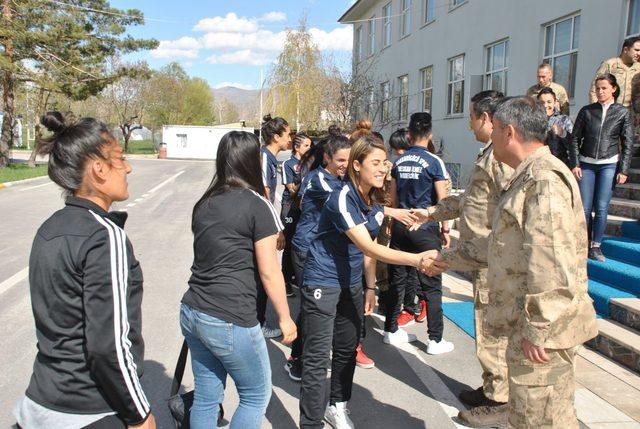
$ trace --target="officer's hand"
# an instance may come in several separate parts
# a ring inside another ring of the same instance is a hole
[[[364,314],[366,316],[372,314],[373,310],[375,306],[375,290],[376,289],[366,288],[365,293]]]
[[[620,173],[618,173],[617,176],[617,184],[622,184],[626,183],[627,179],[627,175]]]
[[[581,180],[582,176],[582,172],[580,167],[576,167],[571,170],[573,174],[578,181]]]
[[[277,250],[282,250],[285,248],[286,242],[283,231],[278,234],[277,243]]]
[[[402,223],[407,226],[411,226],[419,219],[414,215],[412,210],[404,209],[389,209],[389,215],[394,219]]]
[[[421,224],[424,223],[428,222],[430,219],[430,215],[427,209],[410,209],[411,213],[417,218],[417,222]]]
[[[142,424],[133,426],[134,425],[130,425],[129,424],[128,429],[156,429],[156,423],[153,414],[150,414],[147,418]]]
[[[440,252],[437,250],[430,250],[420,254],[420,258],[421,257],[419,266],[417,267],[420,271],[429,276],[434,276],[442,273],[448,268],[448,264],[440,260]]]
[[[450,234],[447,232],[441,232],[442,246],[442,248],[446,248],[445,249],[450,247],[451,241]]]
[[[525,357],[529,360],[535,363],[546,363],[550,361],[545,349],[543,346],[537,346],[524,338],[521,343]]]
[[[279,321],[279,326],[282,332],[283,338],[281,342],[286,345],[290,344],[296,339],[297,335],[297,327],[295,323],[291,318],[292,317],[287,316],[287,317]]]

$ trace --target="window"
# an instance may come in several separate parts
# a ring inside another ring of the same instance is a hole
[[[461,169],[461,163],[455,163],[445,162],[445,167],[450,177],[452,184],[452,188],[456,189],[460,189]]]
[[[176,134],[176,136],[178,139],[178,147],[182,148],[186,148],[187,146],[187,134]]]
[[[467,2],[467,0],[451,0],[450,5],[450,10],[451,10]]]
[[[579,44],[580,20],[580,15],[576,15],[571,17],[560,20],[545,26],[545,40],[543,61],[550,64],[552,66],[555,82],[563,86],[571,99],[574,95],[577,59]]]
[[[390,86],[388,81],[381,84],[381,91],[382,105],[381,118],[382,122],[387,122],[389,119],[389,114],[390,92]]]
[[[424,3],[424,18],[423,23],[428,23],[434,20],[435,20],[435,0],[425,0]]]
[[[371,17],[368,23],[369,48],[369,52],[368,50],[369,55],[373,55],[375,53],[375,49],[376,23],[376,17],[374,16],[372,17]]]
[[[407,74],[398,78],[399,95],[398,102],[398,120],[408,120],[408,111],[409,89],[409,79]]]
[[[356,39],[355,54],[356,61],[359,62],[362,60],[363,54],[363,43],[362,32],[362,28],[361,26],[356,29],[355,38]]]
[[[411,7],[411,0],[402,0],[401,28],[401,38],[409,34],[411,29],[411,15],[410,11]]]
[[[504,40],[493,44],[486,48],[486,63],[483,86],[483,89],[488,90],[497,90],[506,94],[507,90],[508,51],[508,40]]]
[[[387,47],[391,44],[392,28],[392,5],[393,4],[389,3],[383,7],[383,47]]]
[[[369,119],[373,120],[376,118],[371,115],[375,116],[374,103],[375,105],[375,93],[373,88],[369,88],[366,92],[365,97],[366,97],[364,102],[365,106],[365,117]]]
[[[626,33],[626,37],[635,36],[640,35],[640,2],[637,0],[629,0],[628,11],[628,17]]]
[[[464,54],[456,57],[449,59],[449,73],[447,99],[447,115],[463,114],[464,88]]]
[[[426,112],[431,113],[432,105],[432,94],[433,68],[431,65],[420,70],[421,80],[421,95],[422,93],[421,101],[422,105],[421,106],[422,111]]]

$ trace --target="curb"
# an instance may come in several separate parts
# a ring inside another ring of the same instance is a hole
[[[15,185],[28,183],[44,178],[48,178],[47,174],[46,175],[21,180],[2,183],[0,183],[0,189],[10,187]]]

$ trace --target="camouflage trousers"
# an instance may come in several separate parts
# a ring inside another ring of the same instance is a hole
[[[525,359],[521,345],[522,337],[516,334],[509,339],[507,353],[507,361],[509,368],[509,407],[508,428],[521,429],[529,428],[544,429],[579,429],[574,403],[575,386],[574,381],[574,360],[578,347],[557,350],[547,349],[547,354],[550,358],[550,362],[543,364],[537,364]]]
[[[505,403],[508,401],[509,393],[509,387],[506,357],[507,337],[497,337],[492,335],[485,329],[483,321],[486,319],[486,314],[488,310],[488,292],[486,278],[486,270],[477,270],[473,275],[474,301],[474,313],[476,348],[476,354],[483,371],[482,377],[483,381],[483,390],[486,397],[495,401]]]

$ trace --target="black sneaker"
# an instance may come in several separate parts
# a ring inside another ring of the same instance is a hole
[[[293,288],[291,284],[287,283],[286,286],[286,296],[289,297],[294,297],[295,295]]]
[[[595,260],[599,262],[604,262],[607,260],[606,259],[600,248],[601,247],[591,247],[589,250],[588,255],[589,259]]]
[[[291,379],[295,381],[301,381],[302,369],[302,361],[300,357],[296,359],[291,359],[286,363],[284,367],[288,374]]]

